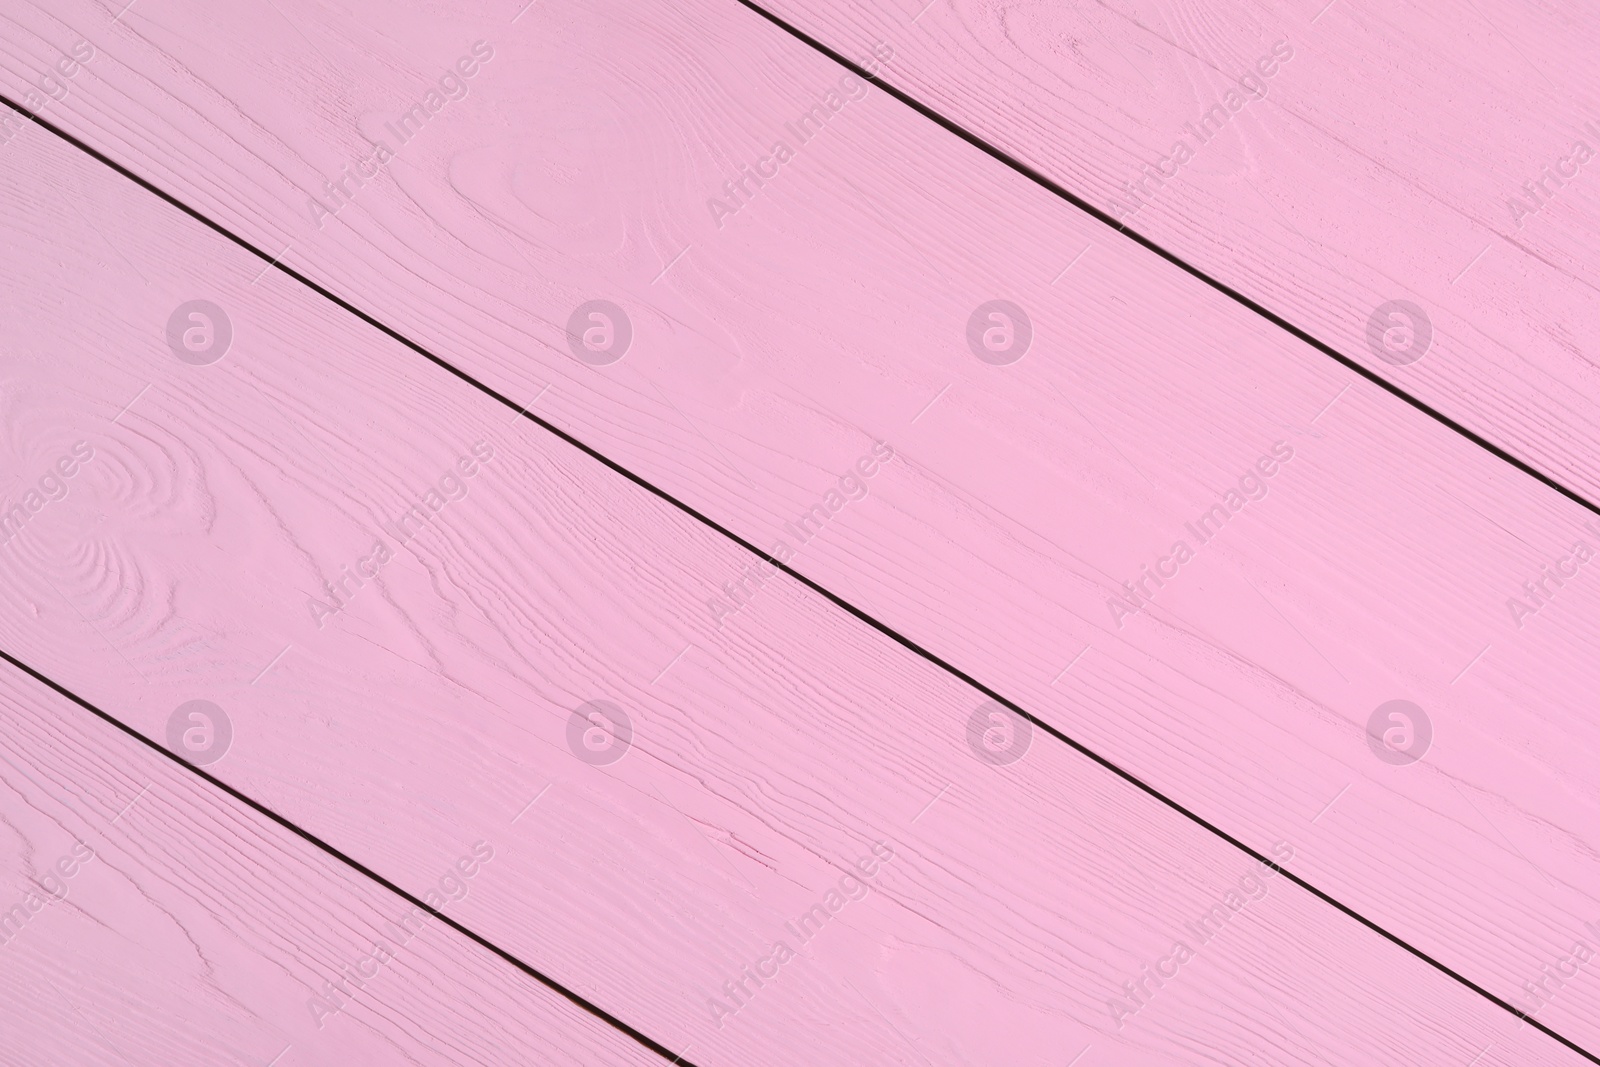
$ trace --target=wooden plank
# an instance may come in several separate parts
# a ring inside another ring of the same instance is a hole
[[[420,1064],[543,1062],[638,1065],[664,1062],[638,1043],[377,884],[8,665],[0,663],[0,984],[7,1007],[0,1021],[5,1063],[220,1065],[406,1062]],[[496,877],[494,844],[461,842],[475,877],[455,879],[467,896]]]
[[[1593,501],[1600,501],[1600,389],[1590,368],[1600,320],[1596,289],[1600,208],[1592,162],[1600,146],[1600,76],[1590,58],[1600,44],[1600,21],[1592,10],[1524,2],[1468,5],[1449,19],[1427,3],[1306,2],[1061,4],[1043,0],[998,4],[952,0],[762,0],[759,6],[848,56],[881,41],[894,50],[888,82],[1374,372]],[[1391,320],[1396,300],[1420,308],[1432,339],[1424,343],[1409,311]],[[1391,325],[1397,350],[1379,353],[1370,337]]]
[[[1015,763],[981,759],[968,742],[978,694],[788,580],[776,579],[721,633],[702,609],[706,575],[739,574],[742,554],[724,539],[296,286],[262,278],[249,258],[57,141],[23,145],[8,176],[5,281],[18,296],[10,386],[15,446],[6,468],[73,470],[7,546],[0,642],[150,736],[192,748],[213,773],[420,896],[439,886],[466,841],[494,841],[494,861],[450,915],[698,1063],[1057,1061],[1088,1050],[1105,1062],[1368,1062],[1387,1048],[1424,1063],[1576,1062],[1577,1057],[1282,879],[1262,881],[1239,852],[1058,744],[1033,743]],[[225,308],[231,340],[221,359],[199,366],[174,352],[165,320],[197,292]],[[572,711],[598,698],[625,708],[633,729],[622,760],[605,764],[571,728]],[[400,546],[389,524],[432,486],[442,495],[426,526]],[[217,706],[230,729],[182,739],[190,700]],[[334,580],[346,585],[331,618],[308,606]],[[74,228],[52,209],[51,195],[72,196],[85,224]],[[1193,971],[1157,988],[1146,967]],[[23,174],[50,175],[60,192],[17,184]]]
[[[1112,758],[1259,850],[1305,838],[1294,865],[1316,884],[1499,995],[1517,1000],[1595,919],[1594,730],[1584,711],[1587,591],[1579,581],[1509,636],[1506,598],[1579,537],[1576,515],[1366,386],[1133,248],[1093,245],[1094,227],[877,96],[851,108],[718,230],[705,202],[741,161],[756,158],[838,74],[738,10],[705,3],[671,11],[603,6],[529,10],[457,109],[317,232],[273,174],[335,173],[352,151],[351,126],[287,106],[284,86],[322,86],[388,122],[479,35],[465,15],[384,23],[382,39],[358,20],[326,19],[309,52],[293,17],[187,46],[181,7],[137,25],[97,88],[60,102],[76,128],[272,248],[277,228],[314,242],[284,257],[759,545],[788,540],[800,570]],[[796,615],[747,575],[748,559],[696,547],[682,603],[609,651],[651,690],[709,646],[740,660],[751,641],[791,656]],[[1266,484],[1271,495],[1235,522],[1130,620],[1109,605],[1198,518],[1278,443],[1297,451]],[[418,497],[414,471],[447,470],[472,437],[464,414],[457,435],[391,470],[392,483],[337,548],[319,541],[302,596],[369,549],[366,539]],[[642,535],[587,558],[607,598],[527,614],[617,628],[640,584],[629,551],[661,552],[653,511]],[[1002,292],[1028,306],[1037,337],[1030,357],[1003,369],[974,358],[964,336],[970,309]],[[635,347],[610,368],[578,362],[567,348],[567,318],[597,292],[631,307]],[[1368,718],[1395,697],[1419,701],[1433,721],[1434,747],[1421,765],[1395,768],[1368,750]],[[231,662],[239,679],[252,678],[295,642],[292,630],[216,619],[196,632],[274,634]],[[1595,992],[1572,982],[1538,1016],[1593,1046]],[[803,684],[776,666],[772,689],[726,696],[726,716],[782,707]],[[304,698],[362,705],[340,665],[294,683]],[[431,665],[440,635],[410,623],[373,640]],[[513,640],[463,607],[442,618],[489,649]],[[870,454],[878,438],[900,457],[861,487],[838,479]],[[354,396],[395,371],[376,358],[322,392]],[[309,417],[303,373],[272,394],[291,407],[275,439]],[[805,850],[853,863],[864,835],[837,829]],[[973,696],[927,721],[958,751]],[[787,530],[833,492],[841,505],[805,542]],[[612,976],[630,1004],[660,1005],[632,974]],[[97,401],[111,415],[150,379],[135,377]],[[503,577],[478,571],[485,611],[505,598]],[[549,779],[494,794],[509,813]],[[900,677],[859,707],[902,706]],[[562,716],[596,693],[576,688],[550,696]],[[353,432],[342,420],[313,439],[330,453]],[[540,570],[516,586],[543,595],[560,581]],[[258,282],[282,298],[299,290],[271,271]],[[140,76],[175,64],[194,74],[176,82]],[[167,653],[152,646],[129,658],[148,671]],[[950,778],[931,772],[911,811]],[[85,644],[74,677],[105,656]],[[426,404],[397,425],[437,423]],[[146,712],[158,724],[181,694]],[[591,661],[565,645],[559,663]]]
[[[450,907],[472,927],[703,1062],[1057,1061],[1066,1047],[1151,1065],[1196,1053],[1232,1061],[1291,1046],[1290,1062],[1320,1062],[1322,1035],[1361,1033],[1337,1052],[1350,1063],[1393,1047],[1444,1065],[1492,1044],[1500,1056],[1574,1057],[1286,883],[1251,878],[1251,862],[1060,745],[1041,745],[1003,766],[977,759],[965,742],[977,696],[789,581],[763,586],[764,621],[722,638],[698,609],[706,574],[738,573],[739,553],[724,540],[295,287],[250,282],[253,263],[58,143],[29,146],[85,214],[85,227],[63,227],[39,188],[17,199],[5,277],[21,295],[15,387],[26,462],[52,458],[60,434],[85,431],[67,492],[12,537],[6,564],[5,643],[162,737],[190,698],[225,710],[231,742],[208,766],[225,779],[422,895],[474,834],[498,841],[492,873]],[[205,290],[229,308],[232,342],[217,363],[195,366],[176,356],[153,308]],[[382,559],[367,539],[384,539],[407,498],[427,500],[417,472],[450,471],[459,441],[487,434],[472,483],[422,477],[451,498],[422,531]],[[628,706],[632,749],[613,766],[578,759],[569,718],[579,702],[601,696]],[[1203,981],[1175,982],[1157,1001],[1143,966],[1176,965],[1172,943],[1216,904]],[[318,577],[348,557],[383,563],[329,618],[307,607]],[[1228,894],[1257,894],[1236,926]],[[1310,969],[1277,968],[1291,943]]]

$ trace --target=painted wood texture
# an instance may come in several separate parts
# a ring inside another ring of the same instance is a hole
[[[1292,866],[1330,893],[1526,1009],[1525,991],[1596,920],[1596,737],[1586,702],[1593,595],[1582,577],[1557,590],[1533,618],[1512,619],[1506,601],[1585,534],[1576,511],[1138,249],[1104,241],[1103,230],[880,95],[853,101],[720,228],[706,202],[838,82],[838,72],[742,9],[707,2],[668,8],[594,4],[367,21],[308,6],[222,28],[180,6],[110,25],[101,11],[11,13],[35,44],[6,59],[14,81],[78,36],[100,40],[107,60],[48,114],[367,309],[758,544],[774,544],[881,438],[901,457],[798,549],[796,567],[1259,848],[1306,839]],[[482,38],[496,55],[387,169],[318,230],[306,201]],[[766,592],[732,615],[707,604],[745,567],[736,554],[703,568],[674,622],[739,635],[784,629]],[[1034,349],[1002,369],[975,360],[962,337],[972,308],[999,295],[1022,302],[1034,320]],[[573,308],[598,295],[627,306],[636,336],[626,358],[602,369],[574,360],[564,332]],[[1420,765],[1393,768],[1369,752],[1365,727],[1375,707],[1398,696],[1419,701],[1433,721],[1434,746]],[[1296,451],[1224,533],[1202,545],[1183,531],[1281,441]],[[1109,605],[1184,537],[1196,556],[1130,620]],[[1574,981],[1539,1016],[1594,1048],[1600,993]],[[678,630],[638,674],[652,677],[693,639]],[[250,675],[293,639],[253,649]],[[965,714],[950,715],[944,737],[955,746]]]
[[[410,904],[7,664],[0,663],[0,991],[0,1064],[291,1066],[313,1064],[659,1064],[662,1059],[439,922],[408,919]],[[354,967],[369,974],[359,988],[343,975]],[[381,967],[371,955],[377,942],[390,951]],[[324,987],[337,979],[350,993],[348,998]],[[477,873],[492,879],[495,854]]]
[[[0,644],[150,736],[162,736],[181,701],[211,699],[232,721],[232,743],[211,772],[420,896],[479,838],[497,850],[450,915],[698,1063],[1020,1063],[1351,1063],[1575,1063],[1578,1057],[1278,876],[1262,883],[1239,852],[1063,746],[1038,736],[1019,761],[1001,766],[976,758],[966,736],[978,694],[792,581],[772,577],[738,620],[719,629],[702,609],[706,582],[745,565],[731,542],[295,285],[54,138],[17,143],[0,184],[8,233],[0,263],[13,339],[6,366],[7,471],[48,469],[81,439],[93,452],[0,554]],[[165,329],[170,310],[199,292],[225,306],[233,341],[220,361],[197,367],[175,355]],[[599,697],[627,708],[633,746],[604,768],[580,759],[568,736],[572,708]],[[393,556],[321,621],[307,604],[382,539]],[[710,1000],[794,935],[796,957],[719,1019]],[[444,495],[425,529],[399,546],[388,525],[432,486]],[[459,456],[480,438],[493,449],[469,479],[445,483]],[[843,879],[880,839],[893,854],[868,877]],[[785,933],[816,905],[833,913],[806,936]],[[1305,830],[1274,854],[1287,861],[1312,846]],[[1178,970],[1156,989],[1144,969]]]
[[[896,57],[885,75],[892,84],[1570,488],[1600,502],[1600,386],[1594,367],[1600,330],[1600,73],[1592,59],[1600,45],[1600,20],[1589,6],[1511,2],[1465,4],[1447,17],[1426,1],[1379,5],[1341,0],[1233,3],[1133,0],[1088,4],[967,0],[776,0],[760,5],[847,55],[878,41],[891,42]],[[1433,336],[1424,352],[1403,328],[1390,336],[1398,366],[1372,348],[1368,325],[1379,308],[1398,299],[1422,308]]]

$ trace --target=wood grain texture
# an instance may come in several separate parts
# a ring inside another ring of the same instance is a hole
[[[7,664],[0,664],[0,992],[0,1064],[153,1065],[465,1064],[660,1064],[662,1059],[437,921],[407,919],[410,904]],[[353,967],[370,974],[358,987],[342,976]],[[391,950],[380,966],[372,954],[377,943]],[[325,987],[337,979],[351,993],[347,998]],[[493,855],[477,875],[493,878]]]
[[[474,839],[497,849],[452,915],[699,1062],[1058,1062],[1090,1045],[1105,1062],[1367,1062],[1391,1048],[1421,1062],[1573,1062],[1576,1057],[1283,881],[1261,883],[1238,852],[1044,737],[1005,769],[973,758],[964,735],[977,695],[791,582],[771,578],[745,624],[718,632],[698,608],[707,574],[736,573],[740,556],[726,541],[450,379],[295,286],[251,281],[251,260],[55,141],[35,141],[7,178],[14,355],[5,384],[15,469],[31,470],[81,433],[95,445],[62,499],[39,511],[7,548],[3,642],[152,737],[182,700],[213,699],[229,713],[235,740],[212,771],[421,895]],[[469,487],[319,628],[305,602],[339,561],[368,553],[369,540],[481,430],[495,448]],[[795,949],[799,955],[721,1026],[706,1005],[833,889],[878,837],[892,844],[871,891]],[[200,290],[227,304],[236,339],[221,362],[199,368],[174,359],[159,322],[166,307]],[[609,769],[583,765],[565,745],[570,707],[599,695],[628,705],[636,749]],[[1176,979],[1120,1018],[1109,1007],[1215,908],[1225,917]],[[86,220],[64,228],[37,177],[25,196],[20,174],[49,174]]]
[[[798,550],[798,568],[1260,849],[1299,840],[1294,870],[1475,980],[1531,1009],[1521,988],[1564,955],[1596,915],[1595,734],[1586,707],[1589,590],[1577,580],[1516,631],[1505,600],[1582,535],[1574,511],[1135,248],[1096,244],[1096,228],[880,96],[854,102],[720,230],[705,200],[834,84],[838,74],[740,9],[706,3],[677,9],[535,6],[501,36],[463,13],[366,22],[314,8],[223,31],[177,8],[118,29],[86,10],[81,32],[116,34],[93,78],[51,114],[285,258],[759,545],[772,544],[881,438],[900,456]],[[523,618],[621,629],[637,596],[652,614],[608,648],[632,685],[656,692],[707,647],[794,649],[795,617],[771,584],[719,628],[707,604],[748,562],[696,526],[675,608],[637,570],[665,550],[662,514],[606,513],[585,500],[560,520],[643,532],[583,556],[605,595],[518,608]],[[324,466],[338,474],[389,466],[385,490],[337,544],[298,533],[299,596],[309,596],[421,491],[416,482],[448,468],[481,420],[466,413],[426,451],[393,457],[321,414],[315,452],[352,448],[367,459]],[[202,602],[174,614],[199,651],[218,633],[253,634],[227,653],[240,686],[294,644],[272,677],[321,708],[368,707],[362,728],[316,712],[359,745],[383,720],[342,666],[302,652],[285,622],[234,623]],[[588,653],[488,621],[510,595],[570,595],[559,570],[504,579],[506,549],[483,566],[482,590],[436,620],[493,649],[515,682],[483,683],[477,654],[445,674],[462,692],[510,702],[529,678],[504,649],[595,666]],[[355,130],[376,134],[482,36],[497,56],[385,173],[316,231],[303,197],[367,150]],[[1120,626],[1108,602],[1280,440],[1297,455],[1151,605]],[[973,359],[961,334],[972,307],[999,294],[1024,302],[1034,319],[1036,347],[1020,364],[999,370]],[[585,367],[566,350],[566,316],[596,294],[629,306],[635,347],[611,368]],[[1434,746],[1422,764],[1392,768],[1368,751],[1365,728],[1373,708],[1397,696],[1420,701],[1434,721]],[[388,354],[313,390],[305,367],[267,392],[286,413],[271,445],[296,448],[320,396],[354,396],[395,375]],[[361,640],[413,663],[400,694],[448,659],[437,630],[409,621]],[[460,778],[492,798],[467,804],[441,785],[410,786],[434,806],[516,810],[550,778],[530,775],[525,790],[470,772]],[[705,1010],[633,973],[606,973],[604,986],[657,1021]],[[726,701],[719,729],[808,688],[776,665]],[[1596,990],[1574,981],[1539,1018],[1594,1047]],[[176,660],[185,643],[148,622],[113,641],[142,672]],[[308,779],[261,770],[270,794],[318,811],[317,775],[354,758],[313,751]],[[972,693],[930,702],[926,730],[960,755]],[[843,821],[796,850],[849,863],[866,831]],[[922,782],[912,814],[950,775],[873,765],[848,772],[852,781]],[[484,543],[534,547],[555,536],[521,513],[485,528]],[[400,868],[431,833],[441,851],[458,829],[448,822],[371,846]],[[852,686],[888,686],[856,707],[907,707],[905,676],[871,680],[853,665]],[[434,725],[421,749],[457,769],[483,762]],[[71,676],[104,666],[104,646],[50,641],[32,653],[80,657]],[[176,556],[213,587],[241,580],[213,551]],[[431,388],[409,390],[405,428],[441,425]],[[276,503],[243,533],[247,560],[281,550],[255,540],[284,520]],[[132,375],[93,401],[111,416],[150,379]],[[556,687],[546,697],[552,724],[593,690]],[[823,664],[864,640],[849,629],[819,640]],[[678,880],[726,875],[672,872],[673,899],[721,900]],[[853,1003],[860,1029],[817,1029],[849,1045],[879,1017]],[[395,802],[375,787],[357,799],[374,821]],[[282,300],[299,289],[270,270],[256,285]],[[143,712],[156,725],[185,694],[173,689]],[[602,961],[647,938],[611,930]],[[590,954],[549,933],[576,975]],[[732,779],[761,781],[741,740]],[[282,345],[322,353],[328,344],[291,331]],[[352,491],[342,480],[307,491],[330,503]],[[893,645],[867,643],[861,654],[901,663]],[[670,941],[660,958],[697,959],[690,944]],[[762,912],[740,944],[773,936]],[[882,801],[858,793],[851,811],[878,811]],[[707,963],[699,991],[728,976]],[[444,580],[411,572],[418,594]]]
[[[1135,0],[1063,5],[1049,0],[777,0],[761,6],[845,54],[884,40],[895,50],[887,81],[1570,488],[1600,502],[1600,381],[1594,364],[1600,329],[1600,75],[1590,58],[1600,46],[1600,22],[1592,9],[1524,2],[1465,4],[1444,17],[1437,5],[1308,0],[1235,3]],[[1428,315],[1434,339],[1422,361],[1397,366],[1373,352],[1367,330],[1375,310],[1393,300],[1411,300]]]
[[[1089,1049],[1081,1063],[1367,1063],[1393,1053],[1421,1063],[1574,1063],[1577,1057],[1282,879],[1259,880],[1242,854],[1060,745],[1038,736],[1021,760],[1001,767],[975,758],[965,735],[979,696],[790,580],[771,578],[738,621],[719,630],[702,610],[706,576],[738,572],[741,554],[728,541],[282,278],[261,278],[250,258],[53,139],[19,147],[1,188],[10,224],[3,267],[16,342],[4,382],[11,469],[32,470],[78,439],[94,442],[65,496],[41,508],[5,549],[0,642],[149,736],[161,736],[180,701],[212,699],[232,721],[233,741],[212,772],[420,896],[441,883],[468,841],[490,841],[496,852],[450,915],[699,1064],[897,1062],[1054,1064]],[[493,449],[467,484],[321,627],[306,604],[348,559],[372,556],[372,540],[480,435]],[[169,308],[198,292],[226,307],[234,342],[218,363],[196,367],[176,358],[162,329]],[[611,766],[587,765],[567,745],[571,709],[598,696],[627,707],[633,746]],[[795,958],[719,1018],[711,999],[793,935]],[[880,839],[893,855],[866,878],[843,879]],[[1175,966],[1177,941],[1187,946],[1175,978],[1153,989],[1145,969]],[[816,905],[830,913],[817,932],[785,933]],[[65,226],[50,197],[71,195],[84,224]]]

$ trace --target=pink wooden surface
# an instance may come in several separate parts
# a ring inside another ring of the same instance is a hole
[[[234,739],[213,772],[419,894],[477,837],[506,843],[451,915],[699,1063],[976,1062],[1102,1063],[1369,1063],[1390,1055],[1428,1064],[1577,1062],[1571,1053],[1280,878],[1263,884],[1238,852],[1044,736],[1007,767],[976,760],[965,736],[977,695],[788,579],[777,581],[720,631],[703,609],[707,575],[738,574],[742,555],[719,536],[284,279],[88,159],[49,137],[16,143],[0,186],[9,223],[1,269],[15,338],[5,383],[10,470],[48,469],[81,438],[90,448],[63,497],[39,509],[5,548],[0,643],[147,734],[161,736],[178,704],[201,696],[227,708]],[[373,562],[372,540],[431,483],[445,494],[431,523],[319,625],[307,601],[350,560]],[[709,1000],[816,904],[838,912],[733,1018],[714,1018]],[[606,768],[579,761],[566,740],[570,709],[599,695],[628,706],[634,747]],[[164,330],[172,309],[199,297],[225,305],[233,336],[226,356],[206,367],[179,359]],[[860,900],[842,877],[880,839],[892,853]],[[492,450],[460,497],[443,478],[479,436]],[[1144,969],[1176,967],[1179,976],[1153,990]],[[1276,855],[1289,862],[1307,847],[1287,839]],[[1189,933],[1209,913],[1219,934]]]
[[[1507,601],[1582,536],[1581,514],[1227,302],[1126,245],[880,96],[854,104],[733,219],[713,219],[706,200],[839,76],[745,11],[705,2],[681,9],[537,6],[501,33],[500,14],[368,23],[294,9],[245,31],[171,9],[101,33],[116,34],[115,58],[51,114],[352,299],[759,544],[772,544],[879,438],[894,442],[907,476],[881,480],[803,547],[798,568],[1264,851],[1277,839],[1310,837],[1294,866],[1316,885],[1528,1010],[1524,986],[1569,949],[1596,911],[1596,737],[1587,705],[1588,587],[1573,582],[1519,629]],[[319,231],[304,194],[363,153],[355,149],[485,33],[502,43],[465,101]],[[1131,621],[1109,603],[1280,440],[1298,451],[1259,503]],[[973,359],[961,336],[969,310],[1000,292],[1029,306],[1038,339],[1028,359],[1002,371]],[[637,336],[630,355],[609,369],[582,365],[566,350],[567,315],[598,292],[630,306]],[[1422,765],[1392,768],[1368,751],[1364,728],[1376,707],[1398,697],[1422,703],[1436,735]],[[1539,1018],[1594,1047],[1600,992],[1574,983]],[[693,616],[743,564],[702,575]],[[308,90],[358,102],[335,112],[305,103]],[[765,597],[726,625],[762,624]],[[296,23],[321,26],[313,58]]]
[[[805,149],[802,162],[719,231],[703,203],[732,166],[796,111],[791,99],[835,76],[748,20],[708,8],[642,22],[586,11],[528,12],[542,35],[506,65],[524,80],[497,92],[483,79],[451,142],[418,142],[391,184],[365,189],[293,261],[520,398],[539,398],[539,410],[763,545],[774,540],[880,437],[892,439],[910,477],[876,482],[805,548],[799,568],[1057,722],[1264,850],[1282,836],[1315,835],[1295,869],[1509,998],[1564,950],[1594,908],[1594,737],[1581,716],[1582,584],[1561,592],[1533,640],[1493,645],[1508,593],[1569,541],[1574,517],[1361,385],[1353,388],[1314,357],[1122,247],[1085,262],[1062,293],[1046,288],[1091,232],[1054,205],[887,108],[849,110],[865,125]],[[336,174],[348,128],[267,98],[221,139],[205,123],[235,121],[214,95],[166,102],[166,81],[125,89],[151,54],[131,39],[94,93],[74,93],[50,113],[112,137],[115,149],[248,233],[297,218],[305,203],[259,194],[285,141],[326,154]],[[1307,483],[1272,482],[1275,512],[1251,505],[1245,525],[1122,628],[1106,601],[1278,440],[1294,443]],[[565,355],[564,320],[582,290],[625,294],[643,328],[627,362],[598,373]],[[998,290],[1029,294],[1039,337],[1034,357],[1000,375],[962,350],[966,310]],[[358,47],[315,77],[239,77],[254,56],[286,61],[238,29],[181,58],[239,97],[271,85],[333,85],[363,67]],[[1421,767],[1389,768],[1366,751],[1362,726],[1381,700],[1421,694],[1435,719],[1435,748]],[[666,224],[727,239],[655,279],[678,243],[642,268],[639,241]],[[700,572],[673,621],[712,625],[706,599],[743,568],[737,553]],[[1580,1034],[1595,994],[1573,985],[1540,1018]],[[576,102],[611,78],[628,91],[602,122],[580,122]],[[886,148],[924,160],[910,174],[943,174],[939,187],[914,187],[878,164]],[[722,626],[785,632],[766,593]],[[528,122],[565,155],[517,160],[510,147]],[[717,97],[675,99],[684,66],[716,72]],[[418,17],[403,25],[413,52],[447,36]],[[658,169],[593,168],[610,154],[665,160]],[[321,401],[304,380],[279,392],[293,412]],[[1524,705],[1552,674],[1569,681],[1542,708]],[[683,646],[663,639],[655,670]],[[1064,391],[1077,413],[1041,401]],[[282,23],[282,48],[305,51]],[[554,110],[534,92],[567,94]],[[269,273],[275,297],[295,288]],[[548,346],[530,355],[524,329]]]
[[[1039,0],[762,0],[758,5],[849,56],[881,40],[895,49],[888,82],[1577,492],[1600,503],[1600,390],[1593,367],[1600,315],[1596,284],[1600,211],[1593,161],[1600,152],[1600,22],[1591,6],[1472,2],[1448,10],[1426,1],[1379,5],[1343,0],[1254,0],[1248,3],[1124,0],[1088,5]],[[1409,300],[1428,315],[1434,339],[1420,362],[1396,365],[1373,352],[1368,323],[1379,306]]]
[[[119,1067],[150,1064],[178,1067],[481,1063],[659,1064],[660,1058],[439,922],[408,920],[406,902],[8,665],[0,662],[0,998],[0,1063]],[[495,878],[493,847],[469,887]],[[346,997],[324,987],[336,980],[352,993]]]

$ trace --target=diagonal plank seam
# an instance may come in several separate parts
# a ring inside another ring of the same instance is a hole
[[[673,1064],[695,1067],[694,1063],[676,1055],[649,1036],[430,905],[324,840],[223,781],[76,694],[0,648],[0,659],[159,754],[191,772],[202,780],[302,839],[505,961],[570,1002]]]
[[[750,0],[734,0],[788,34],[877,87],[912,110],[1032,182],[1134,242],[1385,391],[1519,471],[1598,516],[1600,507],[1506,450],[1374,372],[1219,279],[1205,272],[1146,236],[1130,228],[1028,164],[949,119],[849,59],[837,51]]]
[[[1017,714],[1041,730],[1251,858],[1274,869],[1308,893],[1558,1043],[1600,1067],[1600,1058],[1449,966],[1352,909],[1117,764],[1070,737],[959,668],[785,564],[741,536],[514,401],[238,235],[70,133],[0,94],[0,102],[280,272],[621,476],[751,553],[897,644]],[[1509,463],[1600,516],[1599,508],[1319,341],[1137,233],[1129,231],[1070,192],[870,74],[835,51],[746,0],[736,1],[892,95],[896,99],[1087,213],[1119,231]],[[458,922],[449,919],[342,852],[173,753],[0,649],[0,657],[90,711],[414,904],[666,1059],[671,1055],[663,1046]]]

